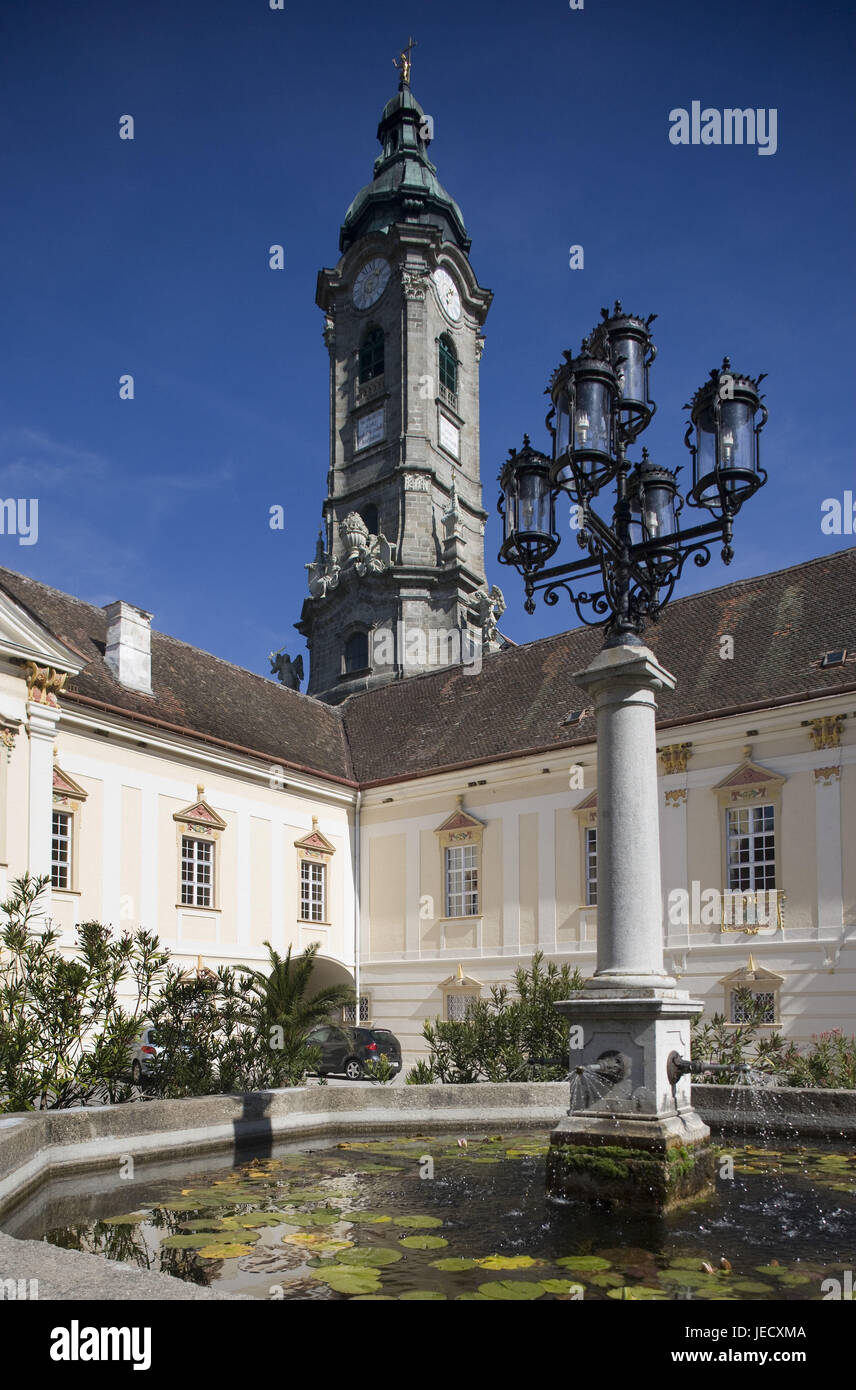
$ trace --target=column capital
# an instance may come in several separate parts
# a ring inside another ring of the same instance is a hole
[[[592,690],[595,695],[615,685],[655,691],[674,688],[676,680],[659,662],[651,650],[643,646],[624,644],[619,646],[602,649],[592,663],[585,669],[574,674],[574,682],[583,688]]]
[[[27,702],[27,729],[30,737],[40,739],[51,740],[55,737],[57,726],[61,717],[61,711],[58,706],[31,700]]]

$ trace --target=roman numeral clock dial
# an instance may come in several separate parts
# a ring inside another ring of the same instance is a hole
[[[461,301],[459,292],[453,279],[445,269],[437,268],[433,273],[433,280],[436,294],[442,308],[451,321],[455,323],[459,322],[461,317]]]
[[[362,310],[369,308],[380,299],[386,288],[391,274],[389,263],[380,256],[367,262],[357,274],[353,288],[353,301],[356,308]]]

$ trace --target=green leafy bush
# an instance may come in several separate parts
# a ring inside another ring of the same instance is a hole
[[[433,1080],[455,1085],[483,1081],[547,1081],[565,1078],[568,1068],[568,1022],[555,1010],[555,1003],[583,987],[582,975],[568,964],[544,963],[543,951],[535,952],[529,969],[520,968],[515,974],[514,994],[504,985],[491,987],[489,998],[473,1000],[466,1018],[456,1021],[426,1021],[422,1034],[429,1047],[429,1058],[412,1068],[407,1077],[408,1084],[427,1084]]]
[[[44,923],[39,899],[49,879],[25,875],[12,883],[12,894],[0,907],[0,1110],[62,1109],[96,1100],[113,1102],[129,1098],[129,1048],[137,1037],[168,958],[153,934],[145,931],[114,933],[112,928],[93,921],[78,924],[73,957],[59,951],[60,932]],[[120,988],[135,994],[131,1005],[119,1004]]]

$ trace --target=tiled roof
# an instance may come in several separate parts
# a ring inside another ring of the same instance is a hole
[[[106,617],[103,610],[2,568],[0,586],[56,636],[76,649],[87,663],[59,700],[108,706],[131,717],[147,717],[192,735],[324,776],[373,783],[592,741],[594,718],[568,723],[568,714],[587,709],[590,697],[573,683],[573,675],[591,661],[602,643],[600,629],[580,628],[487,656],[478,675],[461,666],[411,678],[356,695],[335,708],[154,631],[152,635],[152,697],[124,689],[105,665]],[[769,574],[671,602],[645,639],[678,681],[676,690],[659,695],[658,724],[669,725],[856,689],[856,547]],[[842,667],[820,668],[823,652],[845,647],[853,653]],[[722,659],[720,638],[733,638],[733,659]]]
[[[746,708],[761,707],[856,688],[856,547],[766,575],[671,602],[644,638],[677,681],[676,689],[658,696],[658,724],[679,723]],[[565,724],[569,712],[590,706],[590,698],[572,679],[595,657],[602,640],[600,629],[579,628],[553,637],[510,648],[486,658],[478,676],[462,666],[398,682],[349,698],[342,707],[355,773],[361,783],[384,781],[458,765],[592,741],[596,721],[590,716],[576,724]],[[843,666],[820,669],[823,653],[848,646],[852,654]],[[720,637],[733,637],[733,660],[720,657]]]
[[[341,716],[335,709],[156,631],[152,631],[152,696],[142,695],[122,686],[104,662],[107,622],[104,610],[13,572],[0,568],[0,586],[51,632],[78,652],[86,663],[81,672],[67,683],[69,703],[92,701],[128,715],[152,719],[189,734],[269,759],[274,764],[313,771],[325,776],[350,779],[352,772]],[[65,690],[59,700],[66,702]]]

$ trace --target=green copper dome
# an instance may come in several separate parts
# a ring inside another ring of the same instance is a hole
[[[446,240],[453,241],[466,252],[470,246],[461,210],[436,178],[436,169],[426,155],[431,133],[431,123],[407,85],[402,83],[397,94],[384,107],[377,133],[383,151],[375,161],[373,181],[360,190],[348,209],[340,234],[340,251],[345,252],[358,238],[375,231],[385,231],[396,222],[411,222],[438,226]]]

